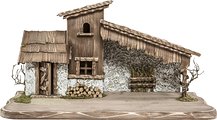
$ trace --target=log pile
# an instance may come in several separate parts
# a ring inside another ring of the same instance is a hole
[[[97,87],[89,87],[83,84],[78,83],[77,82],[75,87],[70,87],[72,86],[68,87],[68,88],[66,92],[66,95],[72,97],[77,98],[75,97],[80,98],[86,98],[84,97],[91,98],[102,98],[103,96],[102,91]]]

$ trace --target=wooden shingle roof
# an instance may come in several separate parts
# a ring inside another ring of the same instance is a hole
[[[99,3],[91,5],[85,6],[81,8],[76,9],[63,12],[60,13],[56,16],[64,17],[62,18],[66,19],[73,17],[77,17],[78,16],[87,14],[92,13],[98,11],[100,11],[108,7],[112,2],[112,0],[107,0],[109,1],[106,1]]]
[[[67,50],[66,35],[66,31],[24,31],[24,33],[22,43],[20,50],[19,60],[18,61],[19,63],[38,62],[43,62],[62,63],[68,63]]]

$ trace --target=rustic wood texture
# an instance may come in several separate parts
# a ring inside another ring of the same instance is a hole
[[[71,18],[73,17],[77,17],[79,16],[93,13],[97,11],[101,11],[109,6],[112,2],[112,0],[107,0],[109,1],[106,1],[99,3],[91,5],[85,6],[84,7],[72,10],[59,13],[58,16],[63,17],[65,19]]]
[[[75,57],[75,61],[98,61],[98,58],[96,57]]]
[[[51,84],[50,80],[51,82],[50,78],[50,74],[49,76],[50,72],[49,73],[50,69],[50,65],[47,63],[39,63],[39,94],[42,95],[50,95],[50,82]]]
[[[69,70],[69,74],[76,74],[76,60],[74,60],[79,58],[77,57],[87,57],[92,58],[90,57],[98,58],[98,62],[96,64],[96,74],[98,75],[102,75],[103,73],[103,45],[102,40],[100,36],[100,25],[102,25],[98,22],[96,22],[101,20],[99,19],[103,19],[103,11],[96,11],[96,12],[81,16],[79,16],[75,18],[71,18],[67,19],[67,27],[68,31],[67,31],[69,46],[71,46],[71,53],[69,56],[71,57],[70,61]],[[83,24],[85,23],[89,23],[90,25],[90,30],[91,36],[86,36],[86,32],[84,36],[81,35],[83,34],[77,34],[83,32]]]
[[[156,83],[156,78],[154,77],[131,77],[130,79],[129,86],[130,90],[131,88],[131,92],[153,92],[154,87],[155,89]]]
[[[62,63],[68,63],[69,59],[68,61],[66,36],[66,32],[64,31],[24,31],[23,39],[22,41],[21,50],[18,63],[35,62],[43,62]]]
[[[46,63],[48,71],[48,94],[46,95],[51,95],[51,91],[52,91],[51,87],[52,83],[51,80],[52,82],[52,72],[51,68],[52,70],[51,63]]]
[[[34,63],[35,69],[35,77],[36,79],[35,84],[35,94],[38,95],[39,95],[39,63]]]
[[[77,86],[71,87],[71,86],[67,88],[66,94],[67,96],[76,97],[74,98],[79,97],[88,97],[93,98],[91,97],[96,98],[98,98],[96,97],[101,98],[103,97],[102,93],[102,89],[101,91],[98,87],[89,87],[83,84],[81,84],[77,82],[76,85]]]
[[[53,66],[52,70],[53,68],[53,80],[52,78],[53,82],[53,94],[56,95],[57,95],[58,90],[57,79],[58,81],[57,74],[57,64],[54,63]]]
[[[95,76],[91,75],[78,75],[70,74],[69,73],[68,78],[73,79],[85,79],[83,80],[88,79],[100,80],[104,79],[104,75],[93,75]]]
[[[175,62],[181,62],[185,64],[186,64],[187,59],[185,58],[190,59],[191,55],[195,55],[200,56],[200,53],[193,51],[177,45],[171,43],[165,40],[160,39],[143,33],[133,30],[124,26],[122,26],[112,23],[106,21],[102,19],[100,22],[102,25],[101,30],[100,28],[102,38],[103,40],[107,40],[118,41],[120,45],[125,46],[127,46],[128,49],[134,49],[132,48],[144,50],[148,55],[154,56],[158,58],[163,58],[164,62],[168,63]]]

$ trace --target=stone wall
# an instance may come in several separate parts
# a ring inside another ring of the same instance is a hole
[[[64,64],[58,64],[57,67],[57,80],[58,94],[61,95],[65,95],[66,89],[67,91],[68,81],[69,83],[68,78],[68,65]]]
[[[105,61],[104,64],[105,79],[104,80],[104,91],[130,91],[130,89],[128,89],[128,80],[130,77],[130,73],[126,66],[118,66],[117,64],[113,64],[113,63],[109,61]]]
[[[28,95],[35,94],[35,79],[36,81],[35,74],[35,69],[34,65],[30,63],[26,63],[25,66],[25,94]]]
[[[156,67],[155,71],[156,81],[156,87],[154,91],[157,92],[180,92],[180,64],[178,63],[172,63],[170,64],[160,64]]]
[[[180,65],[179,63],[163,64],[162,60],[147,55],[142,51],[133,49],[129,50],[125,47],[120,46],[117,42],[107,41],[104,44],[104,66],[105,80],[93,80],[87,79],[89,80],[75,79],[68,79],[68,65],[64,64],[58,64],[57,69],[57,76],[58,80],[57,82],[58,90],[58,94],[65,95],[68,86],[75,86],[75,82],[79,82],[88,86],[95,86],[99,87],[102,91],[131,91],[128,87],[129,79],[131,75],[131,65],[135,65],[139,66],[144,65],[150,66],[150,65],[154,67],[154,75],[156,78],[156,88],[153,90],[156,92],[180,92],[180,84],[179,86],[180,78],[179,69]],[[35,70],[34,65],[30,63],[26,63],[25,71],[26,73],[25,79],[26,81],[26,87],[25,94],[28,95],[35,94]]]
[[[154,75],[156,78],[156,87],[154,91],[159,92],[159,91],[166,92],[178,92],[180,88],[179,83],[180,79],[179,68],[180,64],[178,63],[164,64],[163,63],[162,59],[157,59],[151,56],[145,54],[144,51],[140,50],[133,49],[127,50],[127,48],[119,45],[118,42],[109,41],[105,41],[104,44],[104,65],[105,79],[104,83],[105,89],[103,90],[110,91],[129,91],[128,86],[129,79],[131,75],[131,71],[130,71],[132,66],[141,67],[141,65],[146,66],[150,66],[154,67]]]

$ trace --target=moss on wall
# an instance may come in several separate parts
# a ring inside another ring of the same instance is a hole
[[[104,41],[104,62],[107,66],[106,65],[106,69],[110,69],[110,67],[115,66],[121,69],[117,70],[119,71],[115,70],[112,74],[112,71],[109,71],[109,73],[106,73],[109,70],[105,71],[105,76],[105,77],[109,76],[109,79],[105,78],[105,82],[109,81],[111,85],[113,81],[117,81],[114,85],[118,83],[118,79],[121,81],[125,81],[127,82],[129,80],[128,74],[130,74],[129,76],[132,77],[152,77],[152,76],[156,77],[156,81],[157,87],[156,85],[155,91],[174,92],[178,92],[180,89],[179,80],[180,82],[180,75],[179,73],[180,63],[176,63],[164,64],[162,59],[156,58],[152,56],[145,54],[146,53],[142,50],[130,49],[129,50],[125,47],[119,45],[118,42],[110,41]],[[122,73],[123,71],[126,72],[130,72],[128,73]],[[116,74],[118,73],[119,75]],[[122,84],[125,85],[127,84]]]

